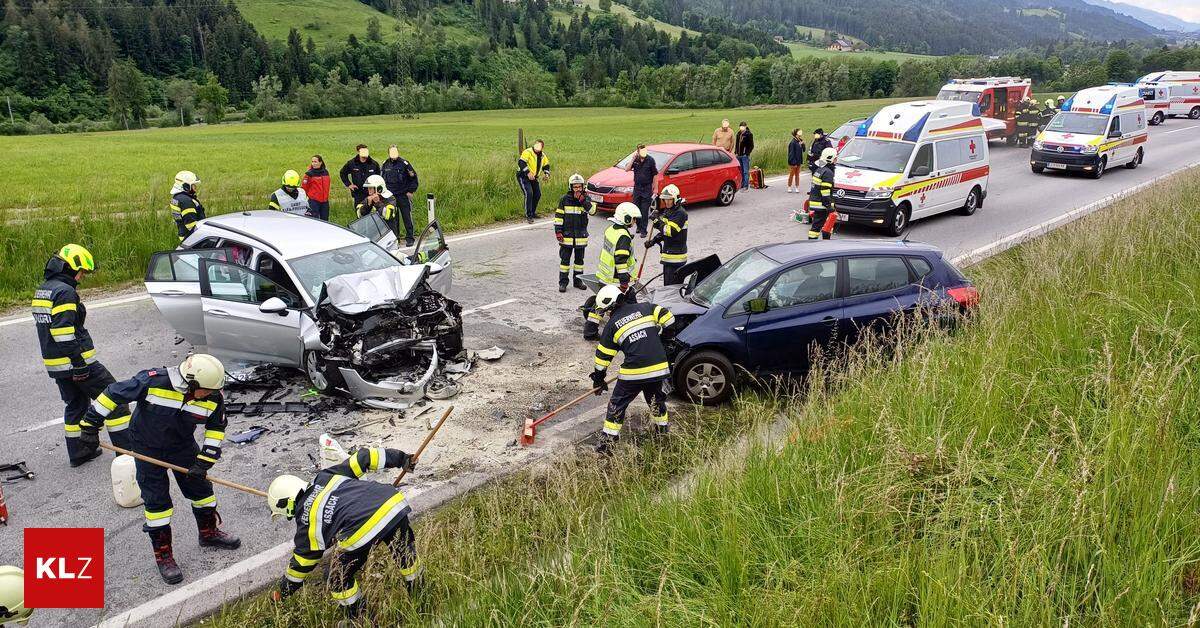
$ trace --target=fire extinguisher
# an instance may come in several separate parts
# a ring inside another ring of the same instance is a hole
[[[7,522],[9,515],[8,509],[3,495],[2,486],[0,486],[0,524],[7,525]]]

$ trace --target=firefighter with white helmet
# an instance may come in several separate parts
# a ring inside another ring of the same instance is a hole
[[[301,188],[302,178],[296,170],[286,170],[281,179],[281,187],[270,195],[268,203],[268,209],[280,211],[287,213],[307,216],[311,214],[307,193]]]
[[[171,190],[172,198],[170,205],[170,210],[177,226],[178,237],[181,242],[193,232],[197,222],[205,218],[205,210],[198,198],[198,187],[200,180],[195,173],[185,170],[177,173]]]
[[[661,244],[660,260],[663,270],[662,275],[663,285],[675,285],[683,279],[677,276],[677,271],[687,263],[688,251],[687,247],[688,215],[678,187],[670,183],[660,192],[655,224],[658,233],[645,243],[646,249],[656,244]]]
[[[367,177],[363,186],[366,191],[366,197],[356,206],[357,216],[362,217],[372,212],[378,213],[388,225],[394,234],[399,238],[399,226],[398,213],[396,209],[396,199],[393,193],[389,191],[382,176],[374,174]]]
[[[657,434],[666,434],[670,428],[664,384],[670,373],[668,359],[661,337],[661,331],[674,323],[674,316],[667,308],[651,303],[630,302],[618,286],[606,285],[597,293],[595,307],[602,313],[610,313],[608,322],[601,333],[594,357],[595,366],[590,378],[597,395],[607,390],[606,376],[608,367],[619,352],[625,354],[607,409],[598,450],[606,453],[619,439],[628,406],[640,394],[644,396]]]
[[[815,164],[816,168],[812,176],[809,198],[807,202],[810,221],[808,233],[808,239],[830,239],[837,220],[837,216],[832,194],[833,192],[837,154],[836,149],[831,147],[823,150]]]
[[[414,470],[416,459],[401,450],[389,448],[358,449],[348,460],[318,472],[311,483],[292,475],[278,476],[267,489],[267,502],[273,518],[281,516],[296,522],[295,547],[287,571],[280,582],[277,600],[297,591],[315,569],[326,551],[336,549],[331,559],[335,564],[329,569],[331,597],[352,617],[358,616],[366,604],[357,575],[366,562],[371,548],[381,544],[387,546],[397,560],[407,588],[411,592],[422,569],[415,547],[415,537],[409,522],[410,507],[402,494],[390,484],[360,479],[366,474],[388,468]]]
[[[217,358],[206,354],[189,355],[179,366],[143,370],[128,380],[113,382],[96,398],[81,425],[83,445],[98,447],[97,429],[117,406],[137,402],[130,426],[131,447],[135,452],[185,468],[188,472],[172,472],[180,492],[189,500],[198,525],[200,545],[231,550],[240,547],[240,539],[221,530],[212,483],[206,479],[207,471],[220,459],[226,426],[222,390],[226,379],[225,369]],[[160,575],[169,585],[182,581],[183,575],[174,558],[170,523],[173,513],[167,469],[137,459],[136,475],[143,499],[145,520],[143,530],[149,534]],[[196,425],[204,424],[203,445],[198,444],[193,435]]]
[[[27,623],[34,610],[24,606],[24,578],[22,569],[15,566],[0,566],[0,626],[12,622],[23,625]]]
[[[569,190],[561,198],[555,211],[554,226],[555,237],[559,245],[559,269],[558,282],[559,292],[565,292],[569,279],[573,279],[573,286],[578,289],[587,289],[580,277],[584,269],[584,254],[588,238],[589,216],[595,213],[597,205],[587,197],[585,190],[586,181],[580,174],[576,173],[569,178]]]
[[[621,292],[625,293],[630,284],[638,278],[632,276],[636,268],[636,259],[632,245],[633,239],[632,229],[641,215],[640,209],[633,202],[623,202],[617,206],[612,217],[608,219],[612,224],[605,231],[596,274],[597,281],[605,285],[618,286]],[[585,315],[584,338],[588,340],[594,340],[603,319],[600,313],[594,307],[596,297],[590,297],[582,309]],[[633,301],[633,294],[626,297]]]

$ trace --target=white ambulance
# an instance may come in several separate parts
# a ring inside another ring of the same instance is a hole
[[[1030,161],[1033,172],[1040,173],[1047,169],[1078,171],[1086,172],[1098,180],[1109,167],[1122,165],[1132,170],[1143,162],[1145,146],[1148,136],[1145,105],[1138,88],[1128,85],[1108,85],[1081,90],[1065,101],[1061,109],[1038,136],[1033,145]]]
[[[859,125],[853,136],[840,151],[835,172],[834,201],[839,220],[882,227],[893,236],[900,235],[912,220],[947,211],[970,215],[981,207],[987,194],[990,168],[988,142],[978,103],[943,100],[925,100],[887,106]]]
[[[1140,78],[1136,84],[1140,94],[1146,104],[1147,114],[1151,125],[1161,124],[1167,117],[1186,116],[1194,120],[1200,119],[1200,72],[1190,71],[1169,71],[1152,73]]]

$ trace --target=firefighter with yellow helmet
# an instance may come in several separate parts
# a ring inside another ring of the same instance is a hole
[[[306,193],[301,187],[302,179],[299,173],[294,170],[288,170],[282,175],[281,187],[270,195],[268,203],[268,209],[280,211],[287,213],[307,216],[311,215],[308,197]]]
[[[171,190],[172,198],[170,205],[170,210],[177,227],[177,233],[180,243],[194,231],[197,222],[205,218],[205,210],[198,197],[198,188],[200,181],[196,174],[190,171],[185,170],[177,173]]]
[[[633,202],[623,202],[617,206],[612,217],[608,219],[612,224],[605,231],[596,274],[596,279],[603,285],[610,285],[619,287],[621,293],[626,293],[630,284],[638,278],[634,276],[637,266],[635,252],[632,245],[633,239],[632,230],[641,215],[641,210]],[[589,340],[597,340],[603,312],[595,307],[596,299],[594,295],[588,299],[581,308],[585,315],[584,328],[584,339]],[[636,300],[631,292],[625,298],[631,302]]]

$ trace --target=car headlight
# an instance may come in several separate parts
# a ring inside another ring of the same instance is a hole
[[[893,188],[878,188],[866,191],[864,195],[865,199],[879,199],[890,198],[893,193]]]
[[[614,187],[613,190],[614,193],[625,194],[630,194],[634,191],[632,186],[622,186],[620,187]]]
[[[1039,140],[1035,140],[1032,145],[1033,149],[1037,150],[1041,150],[1045,147],[1044,146],[1043,142]]]
[[[1098,152],[1098,147],[1093,145],[1090,145],[1081,147],[1081,154],[1094,154]]]

